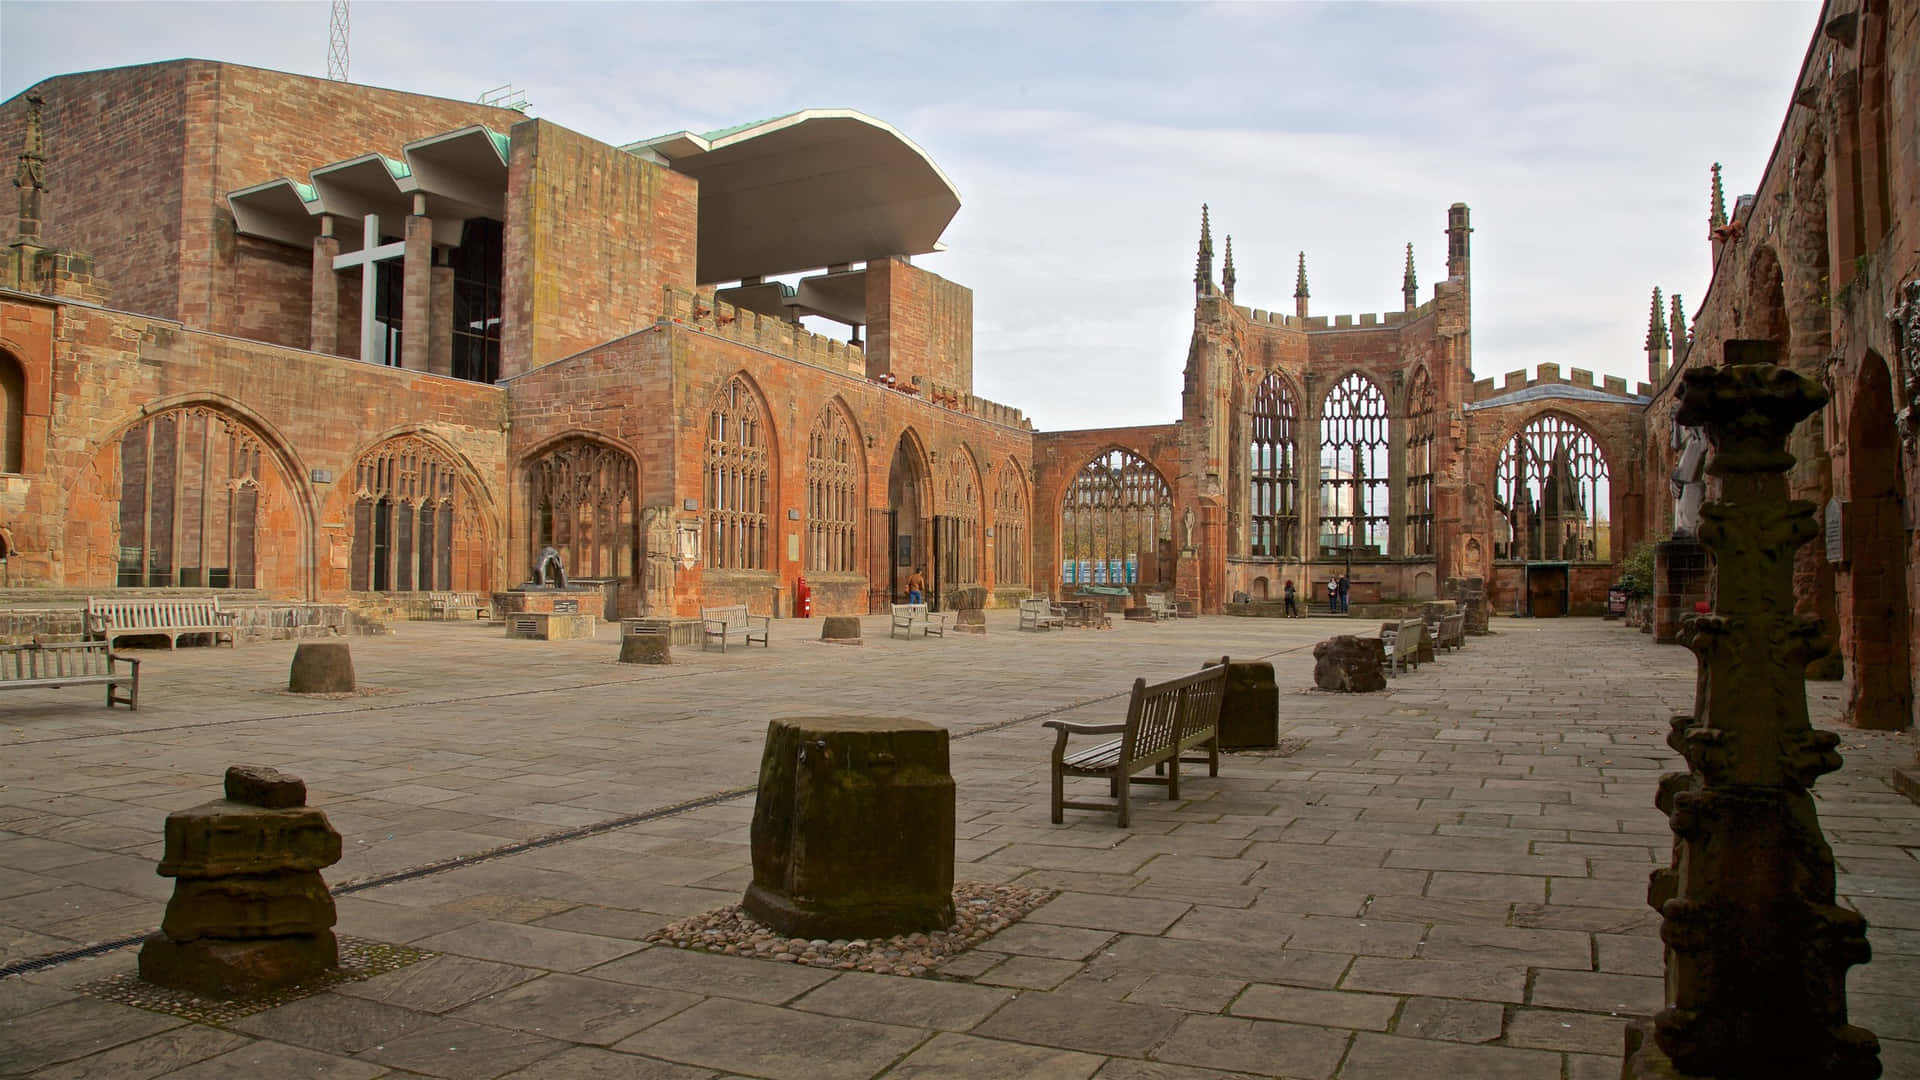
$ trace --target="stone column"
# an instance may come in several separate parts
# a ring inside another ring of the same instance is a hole
[[[1676,1080],[1680,1078],[1793,1077],[1797,1080],[1872,1080],[1881,1074],[1876,1038],[1847,1022],[1846,969],[1869,959],[1863,917],[1836,904],[1834,858],[1821,832],[1810,788],[1819,776],[1842,766],[1835,733],[1813,730],[1808,721],[1804,682],[1807,663],[1827,647],[1818,619],[1794,613],[1793,555],[1820,532],[1811,502],[1787,500],[1787,439],[1793,428],[1828,398],[1817,383],[1772,364],[1695,368],[1684,373],[1679,423],[1704,426],[1715,452],[1707,471],[1720,481],[1720,499],[1703,507],[1699,538],[1714,555],[1710,614],[1689,617],[1681,636],[1699,664],[1695,711],[1672,719],[1668,743],[1685,758],[1690,771],[1662,777],[1656,801],[1675,834],[1673,864],[1652,874],[1648,901],[1663,917],[1661,937],[1666,946],[1665,1009],[1627,1029],[1623,1080]]]
[[[451,266],[437,265],[432,267],[430,302],[431,311],[429,343],[426,369],[437,374],[452,375],[452,335],[454,272]]]
[[[429,371],[432,336],[432,220],[425,216],[425,196],[415,193],[413,214],[407,217],[404,236],[401,365],[406,370]]]
[[[333,220],[330,214],[321,217],[322,233],[313,240],[309,347],[312,351],[328,354],[338,354],[339,286],[334,261],[340,250],[339,239],[333,235]]]

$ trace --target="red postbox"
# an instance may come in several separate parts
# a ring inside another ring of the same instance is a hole
[[[811,618],[811,591],[803,576],[796,580],[795,593],[795,616],[799,618]]]

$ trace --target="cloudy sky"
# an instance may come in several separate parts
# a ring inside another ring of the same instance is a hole
[[[681,129],[707,130],[809,107],[853,107],[891,122],[927,149],[959,186],[964,206],[945,237],[951,250],[917,262],[975,290],[976,392],[1022,408],[1046,430],[1174,420],[1191,316],[1199,204],[1211,203],[1216,242],[1233,235],[1241,303],[1291,312],[1295,252],[1306,250],[1314,314],[1396,310],[1406,242],[1414,242],[1423,300],[1444,274],[1445,207],[1460,200],[1474,210],[1475,373],[1483,378],[1546,361],[1644,380],[1643,336],[1654,284],[1698,304],[1709,270],[1705,217],[1710,163],[1725,162],[1729,198],[1757,187],[1819,11],[1816,0],[1728,3],[961,4],[389,3],[353,0],[350,73],[354,81],[464,99],[509,82],[531,101],[530,113],[615,144]],[[0,99],[55,74],[193,55],[324,76],[329,8],[326,3],[38,3],[0,2]]]

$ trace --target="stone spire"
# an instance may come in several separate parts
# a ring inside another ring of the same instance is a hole
[[[1406,258],[1403,279],[1403,287],[1404,307],[1406,311],[1412,311],[1417,305],[1418,286],[1414,263],[1413,244],[1409,242],[1406,248]]]
[[[1194,281],[1197,296],[1204,296],[1212,293],[1212,261],[1214,252],[1211,238],[1208,206],[1203,202],[1201,228]]]
[[[18,168],[13,184],[19,189],[16,243],[37,244],[40,238],[41,217],[40,197],[47,189],[45,178],[45,150],[43,126],[44,99],[39,94],[29,94],[25,99],[28,107],[23,148],[18,160]]]
[[[1670,330],[1672,366],[1676,368],[1684,365],[1689,347],[1686,321],[1681,294],[1673,294],[1670,299],[1669,332]]]
[[[1648,358],[1649,381],[1657,388],[1664,382],[1668,370],[1670,354],[1668,332],[1662,300],[1662,290],[1657,286],[1653,289],[1649,324],[1645,345]]]
[[[1722,180],[1722,165],[1716,161],[1711,168],[1711,183],[1709,229],[1711,239],[1713,230],[1723,227],[1728,223]]]
[[[1295,294],[1297,317],[1304,319],[1308,316],[1309,304],[1309,294],[1304,252],[1303,250],[1299,255]]]
[[[1231,241],[1229,234],[1225,239],[1222,275],[1222,288],[1225,298],[1230,302],[1234,299],[1236,278],[1233,260]]]

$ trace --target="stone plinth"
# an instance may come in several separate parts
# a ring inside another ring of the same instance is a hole
[[[1379,638],[1341,635],[1317,644],[1315,648],[1315,683],[1320,689],[1338,692],[1371,692],[1384,690],[1386,685],[1384,648]]]
[[[590,590],[560,589],[514,589],[492,594],[493,612],[496,619],[522,613],[570,614],[588,616],[597,621],[603,617],[606,598],[605,590],[596,588]]]
[[[1221,749],[1264,748],[1278,745],[1278,689],[1273,665],[1269,662],[1232,662],[1223,658],[1229,670],[1218,723],[1218,744]]]
[[[637,632],[650,631],[665,632],[674,646],[698,646],[702,640],[702,621],[695,618],[675,618],[641,617],[637,618],[624,618],[620,620],[622,636]]]
[[[1448,578],[1445,584],[1445,594],[1447,598],[1457,601],[1465,612],[1463,628],[1465,633],[1478,636],[1488,634],[1490,630],[1490,608],[1484,579],[1476,577],[1466,578]]]
[[[862,631],[860,619],[854,616],[825,616],[822,622],[821,641],[839,644],[862,644]]]
[[[621,639],[620,662],[658,665],[671,664],[671,638],[668,633],[649,629],[643,632],[624,634]]]
[[[954,628],[957,632],[984,635],[987,631],[985,615],[984,610],[975,608],[957,610],[955,619]]]
[[[1655,588],[1653,604],[1653,633],[1657,642],[1670,643],[1678,641],[1685,617],[1695,613],[1696,604],[1707,601],[1711,564],[1706,547],[1696,539],[1680,538],[1655,544]]]
[[[295,693],[346,693],[356,690],[356,680],[348,643],[341,641],[318,641],[298,644],[290,669],[289,690]]]
[[[751,829],[753,880],[742,901],[747,914],[787,936],[812,939],[861,938],[947,929],[953,922],[952,894],[955,827],[955,787],[949,768],[948,731],[915,719],[844,717],[780,718],[769,723]]]
[[[305,807],[305,785],[299,780],[266,767],[231,767],[226,774],[225,798],[170,814],[166,820],[163,858],[157,872],[177,880],[159,932],[146,939],[139,954],[139,975],[148,982],[220,998],[250,996],[295,983],[337,966],[334,903],[319,871],[341,859],[341,839],[321,811]]]
[[[562,614],[541,612],[510,613],[506,617],[506,637],[511,639],[544,640],[548,641],[595,637],[599,618],[593,614]]]

